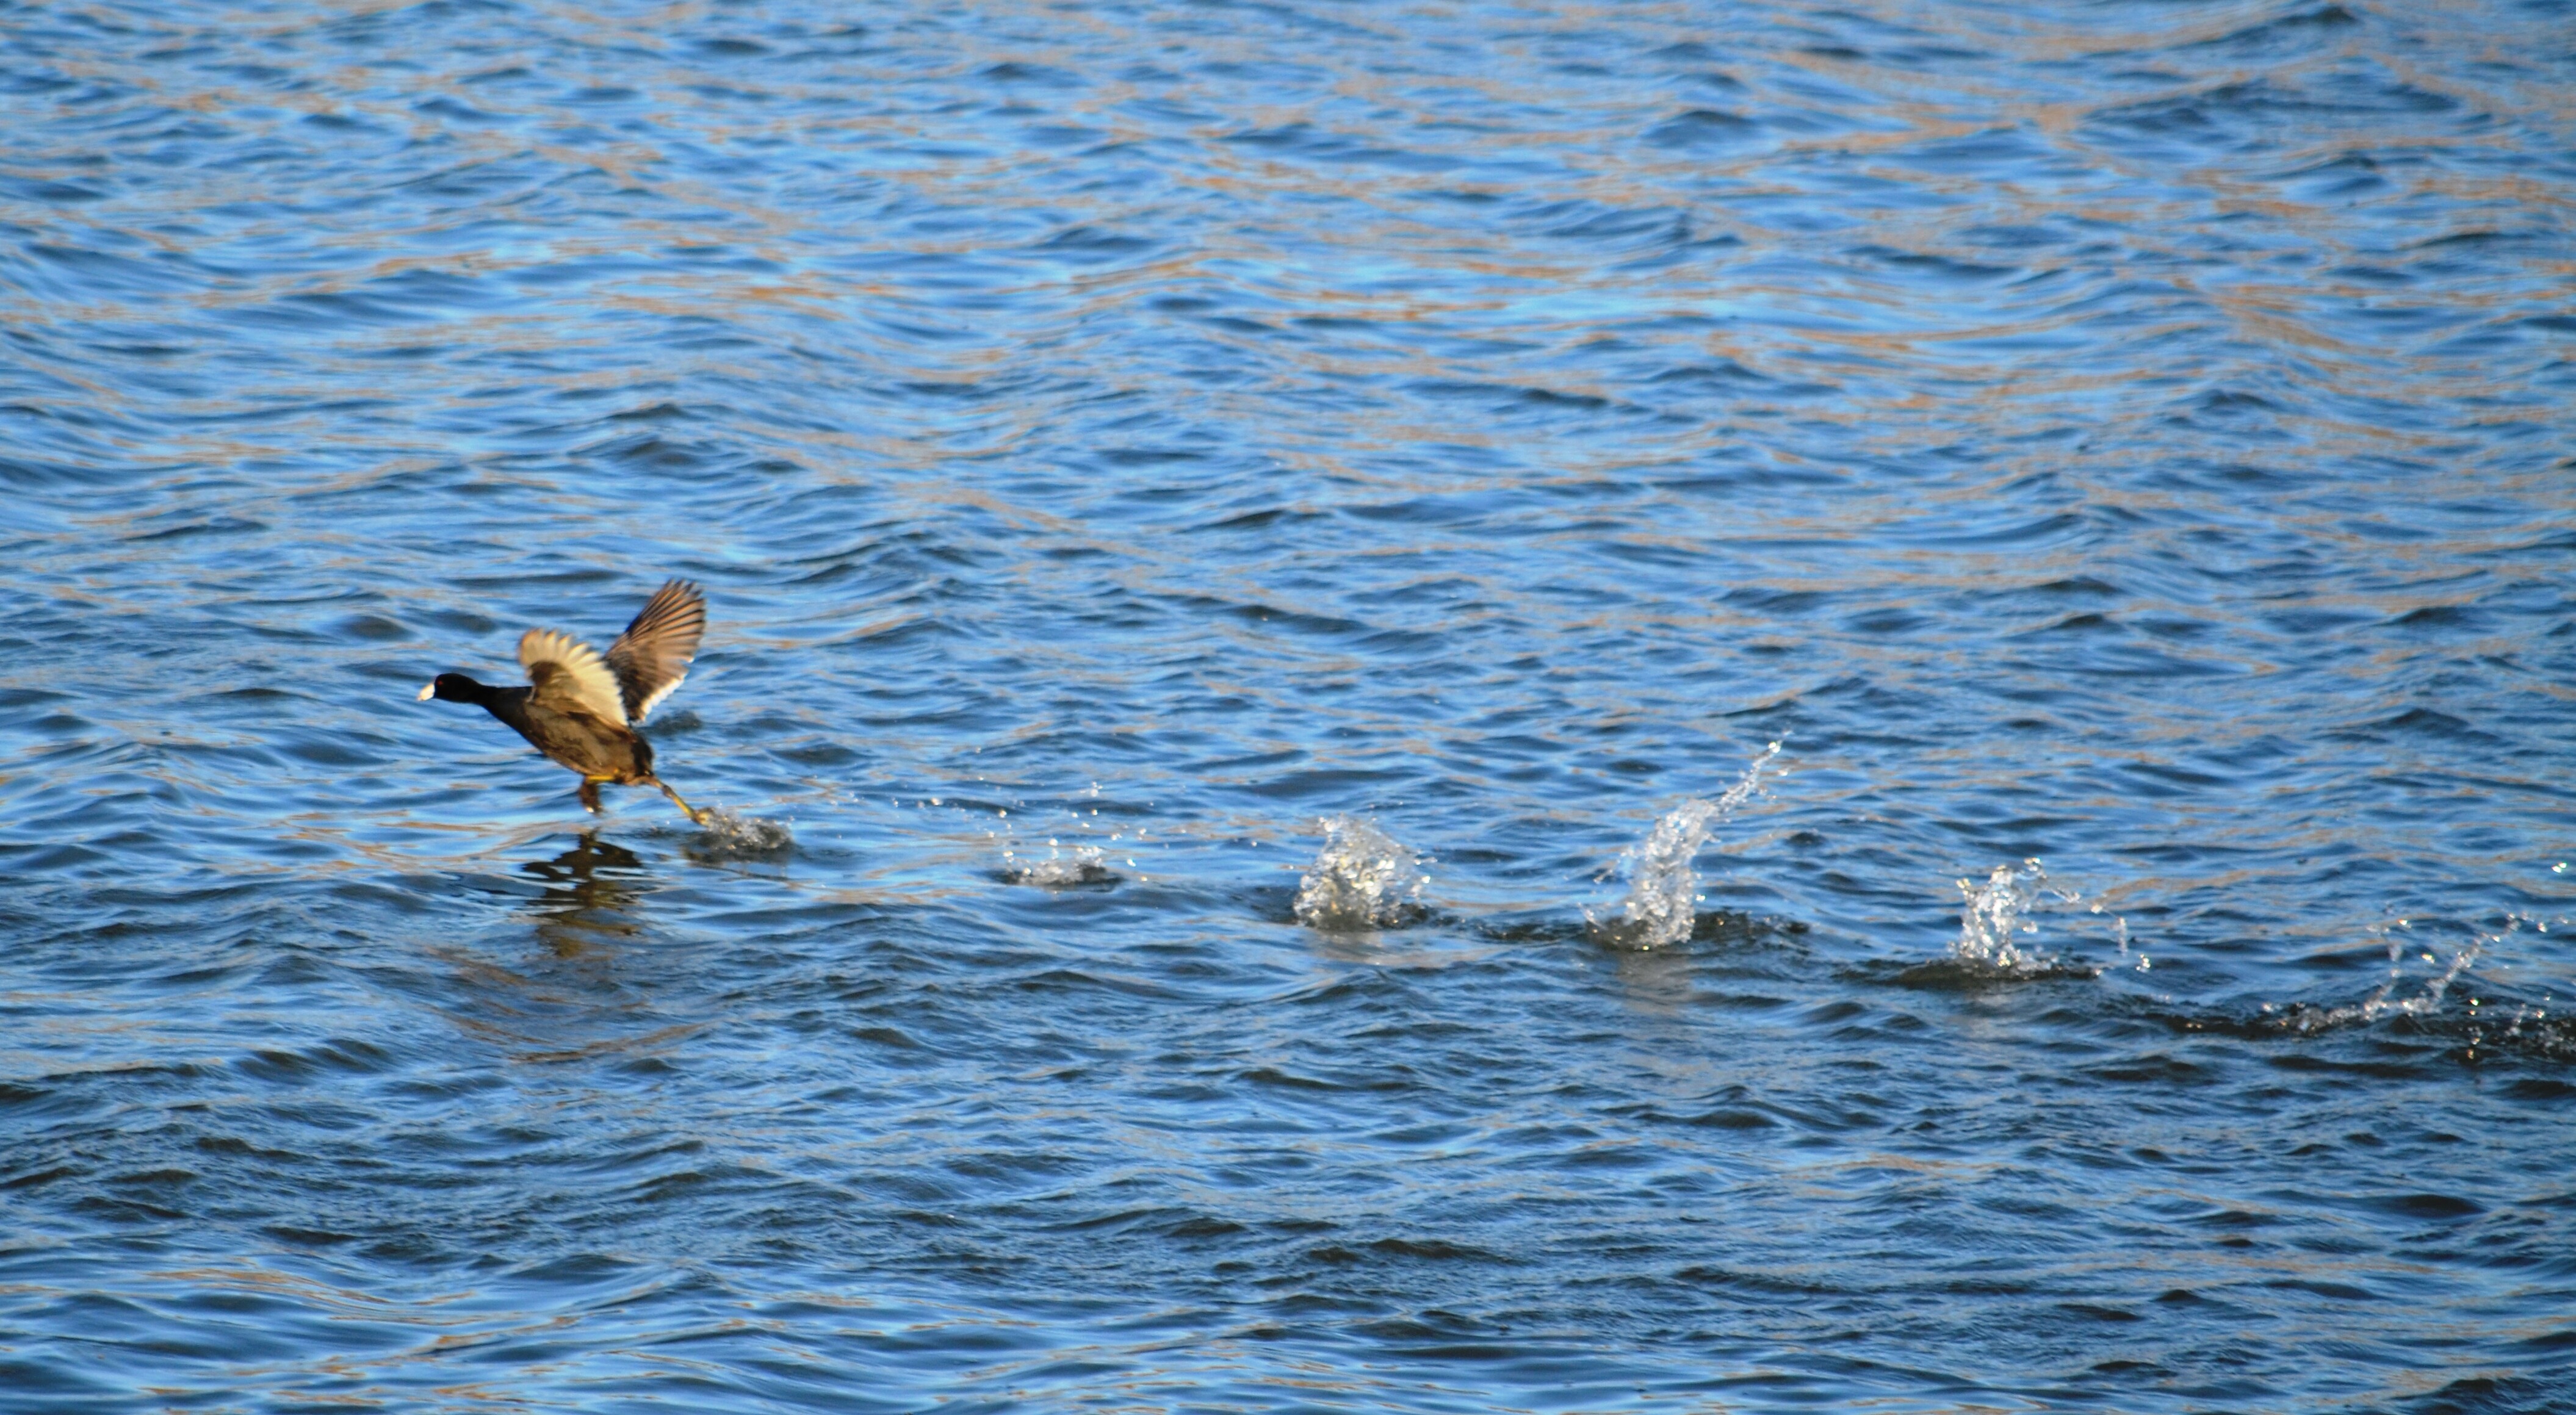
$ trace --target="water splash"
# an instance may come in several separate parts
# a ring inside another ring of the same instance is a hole
[[[1303,874],[1292,908],[1299,922],[1326,931],[1366,931],[1397,927],[1418,920],[1424,912],[1418,898],[1430,876],[1415,872],[1421,858],[1365,820],[1338,814],[1319,821],[1325,844]]]
[[[1067,803],[1029,808],[997,807],[983,835],[1000,846],[1000,878],[1012,884],[1052,889],[1099,888],[1134,880],[1148,883],[1154,877],[1139,870],[1138,854],[1148,850],[1152,832],[1144,826],[1101,822],[1100,817],[1104,791],[1097,780]],[[1036,827],[1060,832],[1045,838],[1046,853],[1041,858],[1022,844],[1020,829],[1041,817],[1056,817],[1055,825]],[[940,798],[927,798],[928,806],[941,806]],[[1132,875],[1113,866],[1123,862]]]
[[[1631,882],[1617,918],[1597,916],[1587,906],[1586,921],[1595,937],[1614,946],[1643,949],[1673,945],[1689,938],[1695,924],[1698,881],[1692,862],[1715,828],[1757,795],[1764,794],[1760,783],[1765,769],[1782,752],[1783,742],[1774,740],[1748,766],[1741,778],[1716,800],[1688,799],[1661,818],[1646,840],[1622,853],[1614,868]]]
[[[1105,864],[1105,851],[1098,845],[1077,844],[1068,855],[1057,840],[1050,839],[1048,853],[1044,859],[1019,860],[1016,851],[1005,851],[1005,858],[1017,862],[1005,868],[1005,877],[1009,883],[1046,888],[1069,888],[1092,887],[1119,883],[1123,877]]]
[[[758,856],[778,853],[794,847],[794,835],[788,823],[780,820],[741,815],[721,807],[710,807],[700,811],[696,822],[704,834],[696,844],[699,849],[727,855]]]
[[[2445,962],[2429,950],[2417,949],[2417,959],[2442,970],[2425,980],[2422,988],[2409,997],[2398,995],[2406,980],[2408,941],[2399,931],[2411,930],[2411,920],[2399,919],[2384,928],[2389,965],[2386,977],[2370,995],[2358,1004],[2327,1009],[2303,1004],[2286,1009],[2280,1024],[2292,1030],[2306,1032],[2358,1022],[2368,1023],[2394,1016],[2421,1017],[2439,1010],[2452,986],[2488,953],[2534,920],[2517,915],[2508,917],[2502,929],[2476,935]],[[2266,1004],[2264,1012],[2274,1012],[2274,1006]]]
[[[2076,903],[2081,894],[2051,885],[2043,862],[2034,856],[2017,864],[1997,864],[1982,884],[1966,878],[1956,881],[1963,897],[1960,933],[1949,951],[1954,962],[1987,971],[2025,977],[2068,969],[2061,957],[2023,946],[2017,939],[2037,935],[2039,926],[2034,915],[2051,902]],[[2118,919],[2116,929],[2122,957],[2128,954],[2125,917]]]

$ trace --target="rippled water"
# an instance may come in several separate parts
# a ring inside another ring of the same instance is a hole
[[[2525,1411],[2576,1406],[2571,749],[2576,749],[2576,9],[2566,3],[1638,4],[177,4],[0,4],[0,1401],[15,1409],[1957,1409]],[[586,820],[563,773],[472,708],[411,698],[439,670],[504,677],[525,627],[608,638],[666,574],[708,584],[711,637],[653,733],[665,779],[723,815],[706,831],[632,788]],[[1695,918],[1644,950],[1586,930],[1622,907],[1617,861],[1779,739],[1783,772],[1689,855]],[[1399,928],[1309,929],[1293,904],[1333,816],[1365,820],[1432,878]]]

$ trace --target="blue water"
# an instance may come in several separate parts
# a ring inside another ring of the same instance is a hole
[[[1425,4],[188,3],[0,4],[0,1407],[12,1411],[320,1410],[2527,1411],[2576,1409],[2576,511],[2576,6],[2534,3]],[[707,585],[713,626],[690,679],[649,725],[665,780],[722,815],[703,830],[642,789],[586,818],[564,773],[473,708],[412,698],[437,671],[507,679],[524,628],[609,639],[667,574]]]

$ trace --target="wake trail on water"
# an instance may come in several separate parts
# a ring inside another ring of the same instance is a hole
[[[1588,905],[1584,911],[1588,930],[1596,939],[1616,947],[1642,949],[1674,945],[1688,938],[1694,928],[1699,894],[1694,859],[1717,828],[1756,796],[1768,794],[1761,783],[1765,771],[1782,752],[1784,742],[1775,740],[1753,759],[1737,782],[1717,798],[1687,800],[1662,817],[1645,840],[1623,852],[1610,870],[1629,879],[1629,890],[1616,916],[1595,913]]]
[[[2049,979],[2094,980],[2114,971],[2148,974],[2156,962],[2134,947],[2127,918],[2052,877],[2040,857],[1995,864],[1983,878],[1959,877],[1960,927],[1941,957],[1904,967],[1900,976],[1915,984],[1946,988]],[[1584,933],[1595,942],[1631,951],[1668,948],[1690,939],[1699,922],[1699,856],[1726,824],[1788,774],[1777,767],[1786,741],[1772,741],[1753,757],[1727,791],[1676,804],[1597,878],[1624,877],[1628,888],[1615,908],[1583,907]],[[1328,935],[1373,933],[1422,925],[1436,916],[1423,902],[1429,860],[1363,814],[1332,814],[1315,820],[1323,842],[1301,873],[1290,909],[1297,923]],[[2216,1019],[2227,1027],[2309,1033],[2396,1018],[2431,1019],[2482,964],[2498,969],[2497,948],[2525,928],[2549,935],[2551,921],[2515,915],[2441,958],[2400,936],[2411,922],[2402,918],[2369,931],[2385,939],[2388,975],[2368,996],[2347,1005],[2262,1003],[2258,1015]],[[1010,884],[1053,890],[1106,888],[1149,877],[1128,872],[1154,832],[1133,823],[1102,828],[1077,805],[1039,856],[1018,840],[1013,808],[1000,808],[985,836],[1000,845],[1000,878]],[[2466,999],[2472,1045],[2520,1040],[2528,1033],[2553,1048],[2570,1025],[2547,997],[2499,998],[2492,979],[2481,996]],[[703,813],[701,851],[731,857],[773,855],[795,844],[789,824],[714,808]],[[2081,906],[2102,926],[2117,958],[2091,960],[2042,945],[2043,920]]]

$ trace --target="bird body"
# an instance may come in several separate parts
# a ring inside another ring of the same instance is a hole
[[[531,630],[522,636],[517,654],[530,679],[528,686],[487,685],[460,673],[440,673],[417,697],[475,703],[512,728],[545,756],[583,776],[579,799],[593,813],[601,809],[597,788],[601,784],[652,786],[664,792],[695,822],[703,816],[654,775],[652,746],[635,727],[681,683],[704,631],[704,594],[693,582],[666,581],[604,656],[569,635],[554,630]]]

